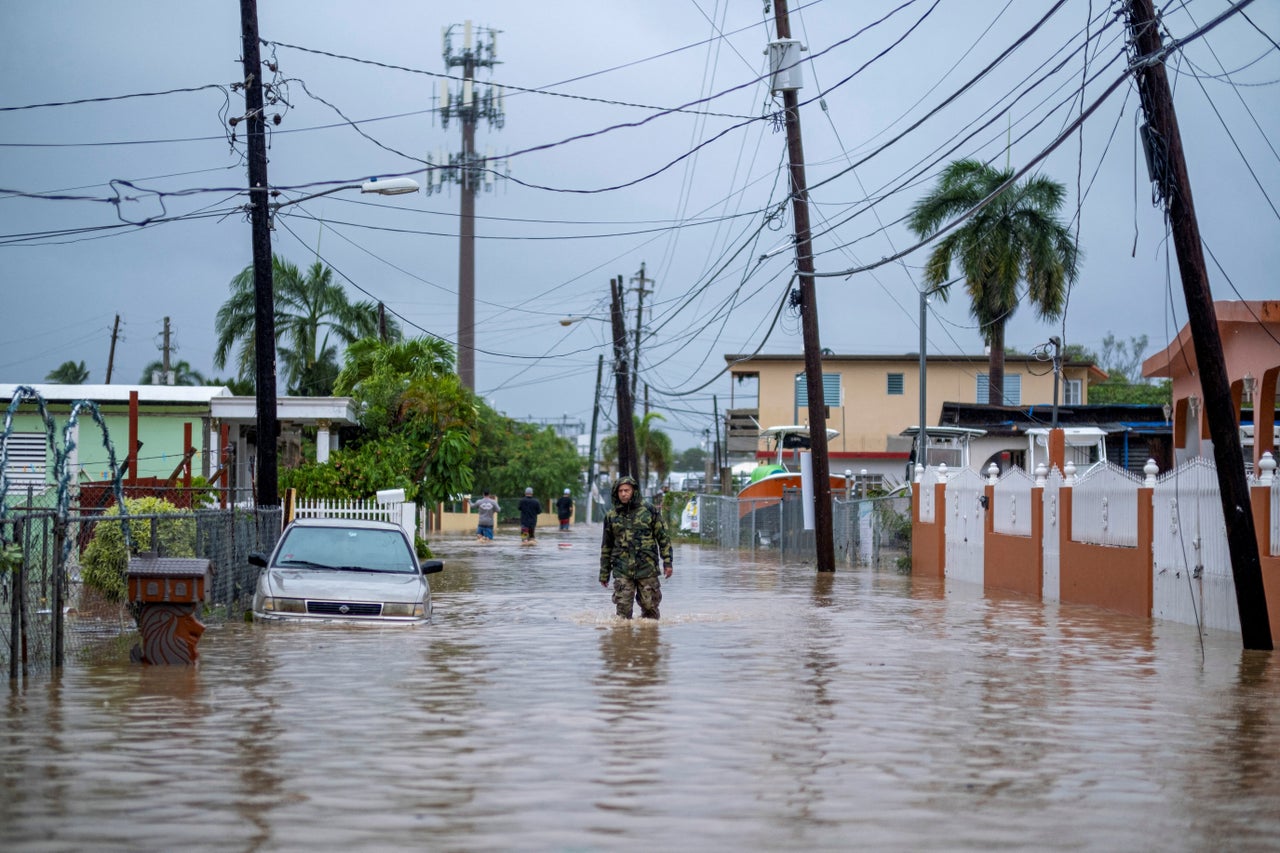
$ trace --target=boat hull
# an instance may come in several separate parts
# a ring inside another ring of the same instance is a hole
[[[774,474],[747,485],[738,493],[740,517],[756,510],[775,505],[782,499],[785,491],[792,490],[799,491],[802,487],[801,474],[791,472]],[[842,494],[846,486],[845,480],[842,476],[830,475],[829,480],[831,491]]]

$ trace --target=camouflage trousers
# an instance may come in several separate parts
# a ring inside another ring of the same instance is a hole
[[[662,599],[659,576],[636,579],[614,576],[612,599],[616,607],[617,615],[626,619],[632,618],[634,601],[640,604],[642,618],[660,619],[659,606]]]

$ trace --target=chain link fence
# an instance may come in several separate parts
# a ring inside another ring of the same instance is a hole
[[[0,581],[0,661],[12,679],[45,672],[70,660],[126,659],[138,636],[134,609],[125,601],[124,571],[127,565],[124,525],[117,515],[75,513],[60,521],[51,500],[9,501],[5,517],[0,522],[0,541],[6,545]],[[212,585],[197,616],[206,624],[242,619],[250,606],[259,569],[248,562],[250,552],[269,552],[280,535],[281,513],[279,508],[202,509],[174,514],[130,515],[127,521],[133,554],[154,549],[159,557],[206,557],[213,565]]]
[[[814,531],[804,529],[802,497],[799,490],[787,490],[781,499],[741,499],[726,496],[704,495],[699,497],[699,533],[703,543],[725,548],[777,551],[784,559],[790,556],[800,559],[815,552]],[[893,497],[833,499],[833,533],[836,556],[849,565],[901,567],[905,561],[909,566],[911,527],[910,496]]]

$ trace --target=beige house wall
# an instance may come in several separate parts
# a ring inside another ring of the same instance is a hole
[[[895,436],[919,421],[919,365],[917,357],[828,356],[823,359],[823,372],[840,374],[841,406],[830,408],[827,426],[841,433],[828,444],[832,453],[885,453],[889,436]],[[795,408],[795,382],[804,365],[801,357],[764,356],[736,362],[731,370],[734,390],[746,387],[737,384],[736,377],[758,375],[758,419],[761,427],[808,423],[808,408]],[[977,376],[989,372],[985,357],[957,357],[932,357],[928,360],[926,413],[928,424],[936,425],[944,402],[976,403],[977,399]],[[1033,360],[1006,358],[1005,375],[1021,375],[1021,406],[1051,406],[1053,398],[1053,376],[1050,363]],[[1081,380],[1086,404],[1091,371],[1100,376],[1096,368],[1086,364],[1063,365],[1064,380]],[[902,373],[902,394],[888,394],[888,374]],[[734,399],[731,408],[749,407],[754,400]],[[1059,389],[1060,405],[1065,395],[1064,387]]]

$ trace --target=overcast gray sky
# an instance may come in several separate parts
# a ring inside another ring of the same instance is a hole
[[[765,116],[778,107],[760,78],[773,28],[765,3],[742,0],[611,0],[607,3],[260,1],[260,30],[288,100],[271,140],[269,178],[289,197],[351,179],[422,171],[419,159],[461,147],[458,124],[444,128],[432,112],[442,76],[441,29],[468,20],[498,30],[498,66],[479,80],[506,86],[504,128],[480,127],[476,147],[509,156],[511,178],[477,199],[477,390],[507,415],[591,420],[595,367],[607,327],[594,319],[561,327],[565,315],[603,315],[610,276],[645,272],[654,281],[640,373],[679,447],[692,446],[711,425],[712,394],[729,406],[729,379],[712,379],[734,352],[801,351],[798,317],[785,311],[769,332],[794,263],[784,167],[785,134]],[[226,119],[242,112],[239,5],[231,0],[196,2],[0,2],[0,188],[27,195],[0,195],[0,258],[5,322],[0,337],[0,382],[38,382],[64,360],[85,360],[95,383],[104,379],[114,315],[123,321],[113,381],[132,383],[158,354],[164,316],[170,317],[176,358],[214,376],[214,317],[233,276],[252,261],[244,198],[243,132],[232,143]],[[949,161],[965,155],[1021,168],[1054,143],[1123,74],[1126,32],[1108,2],[792,1],[792,31],[807,46],[801,118],[819,272],[865,267],[916,242],[900,219]],[[1170,73],[1216,299],[1277,297],[1280,106],[1280,5],[1260,1],[1170,57]],[[1069,188],[1066,210],[1087,256],[1063,324],[1045,325],[1025,308],[1010,322],[1006,343],[1026,352],[1055,335],[1096,350],[1105,335],[1147,336],[1157,352],[1185,321],[1185,304],[1161,213],[1154,207],[1137,136],[1137,91],[1125,81],[1036,168]],[[353,298],[379,299],[415,330],[455,340],[459,194],[377,198],[347,191],[284,209],[272,238],[274,251],[303,267],[318,256],[338,271]],[[916,352],[920,250],[895,263],[819,283],[822,344],[839,353]],[[979,353],[983,345],[960,292],[948,304],[934,303],[927,333],[932,354]],[[1166,3],[1165,24],[1175,38],[1185,37],[1231,6],[1223,0]],[[84,98],[92,103],[12,109]]]

